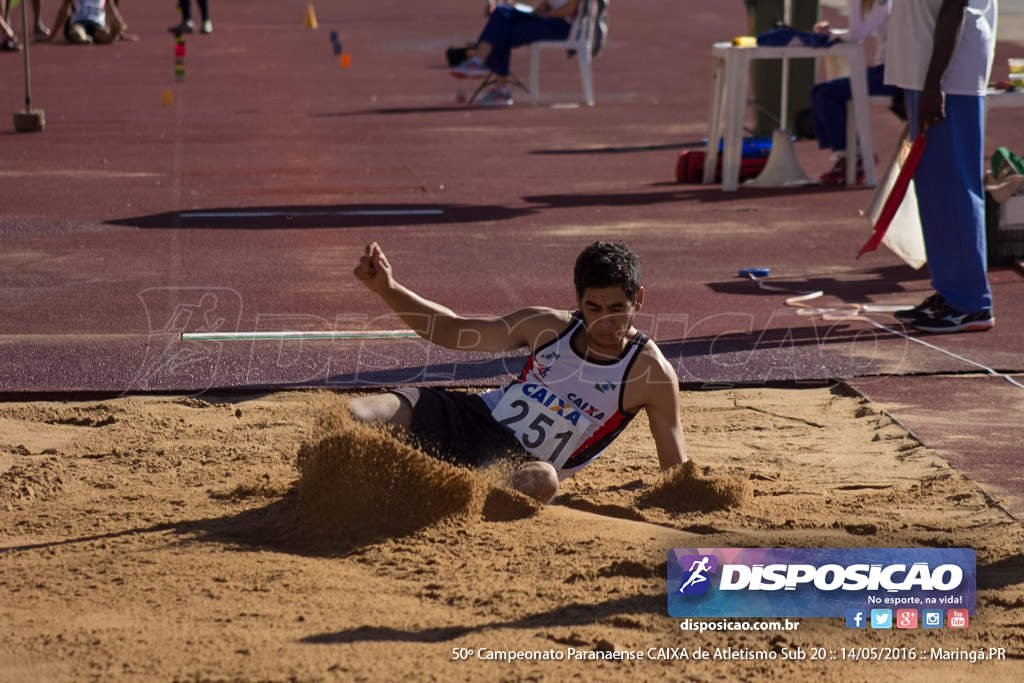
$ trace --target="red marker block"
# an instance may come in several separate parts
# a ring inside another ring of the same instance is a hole
[[[186,47],[184,42],[176,42],[175,47],[175,58],[184,58],[186,55]]]

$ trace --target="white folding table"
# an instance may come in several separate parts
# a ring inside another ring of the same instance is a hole
[[[713,183],[718,159],[718,140],[724,138],[722,154],[722,191],[733,191],[737,190],[740,163],[750,62],[761,59],[815,58],[831,56],[846,59],[850,74],[853,110],[856,122],[856,133],[860,141],[866,185],[873,186],[877,183],[870,119],[865,59],[862,44],[841,42],[826,48],[817,48],[804,45],[739,47],[727,42],[714,44],[712,51],[715,61],[709,116],[703,183]],[[850,140],[848,135],[847,183],[851,185],[855,182],[857,155],[857,140]],[[788,83],[784,77],[782,87],[782,101],[786,102]]]

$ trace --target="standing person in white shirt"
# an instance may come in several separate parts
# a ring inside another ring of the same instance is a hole
[[[839,78],[816,84],[811,90],[810,100],[815,132],[820,149],[832,149],[835,164],[832,169],[820,177],[821,182],[827,184],[845,184],[847,104],[852,96],[849,78]],[[898,88],[884,84],[885,55],[891,4],[890,0],[849,0],[850,26],[848,30],[833,29],[827,21],[818,22],[813,29],[817,33],[836,36],[838,40],[849,42],[861,42],[870,35],[875,36],[876,52],[873,66],[867,68],[868,91],[870,95],[891,95],[897,92]],[[864,183],[863,163],[858,157],[857,172],[857,183]]]
[[[923,133],[928,140],[914,178],[931,282],[935,292],[917,307],[894,313],[896,318],[924,332],[939,333],[988,330],[994,326],[992,297],[987,278],[984,185],[984,98],[994,58],[997,0],[894,0],[891,19],[885,82],[905,89],[911,136]]]

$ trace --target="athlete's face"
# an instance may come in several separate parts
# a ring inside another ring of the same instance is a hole
[[[633,320],[643,301],[643,287],[639,290],[636,301],[630,301],[625,292],[620,286],[602,288],[586,288],[577,302],[582,314],[592,346],[597,349],[617,353],[622,347],[629,335]]]

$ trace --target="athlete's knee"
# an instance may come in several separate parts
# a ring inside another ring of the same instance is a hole
[[[358,421],[368,423],[373,423],[407,427],[411,425],[412,415],[412,406],[405,397],[392,393],[384,393],[376,395],[359,397],[351,399],[349,403],[349,409],[353,417]]]
[[[559,482],[556,470],[550,464],[538,461],[521,466],[512,477],[511,487],[516,490],[546,505],[554,498],[558,490]]]

